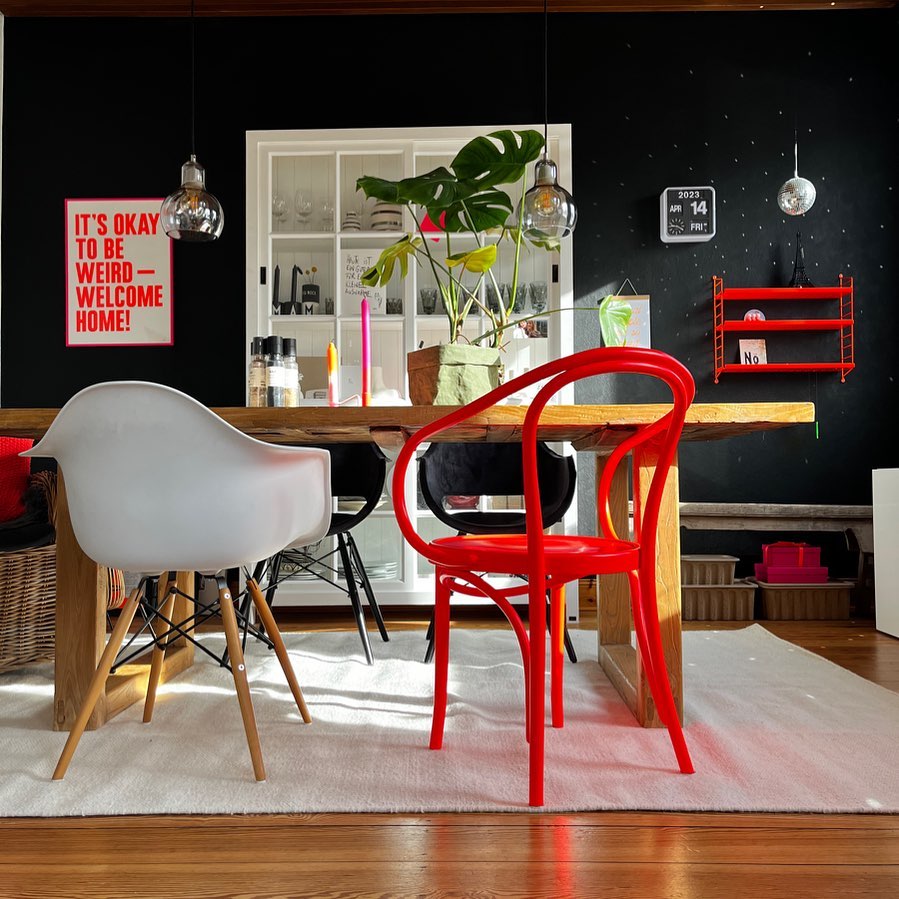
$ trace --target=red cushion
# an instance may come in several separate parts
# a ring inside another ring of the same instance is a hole
[[[31,458],[19,457],[19,453],[32,447],[34,442],[32,439],[0,436],[0,521],[9,521],[23,515],[26,511],[23,498],[28,486],[31,467]]]

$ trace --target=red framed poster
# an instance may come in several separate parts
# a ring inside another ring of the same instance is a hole
[[[160,221],[161,198],[119,199],[66,199],[66,346],[173,345],[172,266],[172,242],[163,231]]]

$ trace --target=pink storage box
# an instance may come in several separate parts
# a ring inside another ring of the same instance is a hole
[[[799,584],[811,584],[826,583],[828,579],[828,568],[824,566],[774,566],[761,563],[755,563],[755,576],[757,580],[773,584],[782,584],[786,583]]]
[[[820,547],[805,543],[800,543],[785,541],[780,541],[772,544],[766,544],[762,545],[763,555],[763,565],[779,567],[791,567],[820,566],[821,562],[820,557],[821,551]]]

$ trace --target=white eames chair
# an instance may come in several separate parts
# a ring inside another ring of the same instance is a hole
[[[160,384],[137,381],[99,383],[77,393],[61,410],[41,441],[22,455],[56,458],[63,474],[73,531],[83,551],[98,564],[157,577],[162,572],[181,570],[218,575],[219,601],[231,666],[256,780],[266,779],[232,597],[221,572],[273,555],[288,544],[312,544],[327,533],[331,518],[330,459],[327,450],[268,444],[243,434],[190,396]],[[124,604],[52,777],[62,780],[141,600],[147,578],[143,578]],[[311,720],[274,618],[254,580],[246,585],[280,662],[304,722]],[[169,632],[156,637],[143,721],[150,721]],[[171,617],[175,594],[168,587],[159,593],[163,621]]]

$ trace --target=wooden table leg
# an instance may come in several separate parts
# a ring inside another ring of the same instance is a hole
[[[55,626],[55,680],[53,729],[67,731],[73,725],[106,643],[107,589],[105,571],[83,552],[73,534],[62,471],[58,475],[56,538],[57,592]],[[104,693],[99,698],[86,729],[97,729],[118,712],[145,696],[149,672],[150,651],[108,679]],[[161,680],[169,679],[192,664],[195,651],[191,643],[182,640],[166,654]],[[178,587],[193,596],[194,582],[193,572],[179,572]]]
[[[598,578],[597,609],[599,661],[610,680],[624,699],[642,727],[662,727],[638,653],[631,644],[632,617],[626,576],[612,575]],[[680,567],[679,483],[676,459],[669,472],[660,507],[656,590],[662,639],[671,687],[679,714],[683,718]],[[627,473],[623,465],[616,472],[610,496],[614,524],[620,536],[628,535],[628,506]],[[656,457],[644,450],[635,459],[638,489],[643,493],[647,490],[655,467]],[[606,459],[598,455],[596,478],[597,485]]]
[[[54,730],[69,730],[74,722],[105,645],[106,623],[106,596],[101,583],[97,564],[83,553],[72,530],[63,475],[61,470],[58,475],[56,538],[57,590],[55,625],[55,665]],[[94,730],[106,722],[108,715],[105,695],[101,695],[87,726]]]

